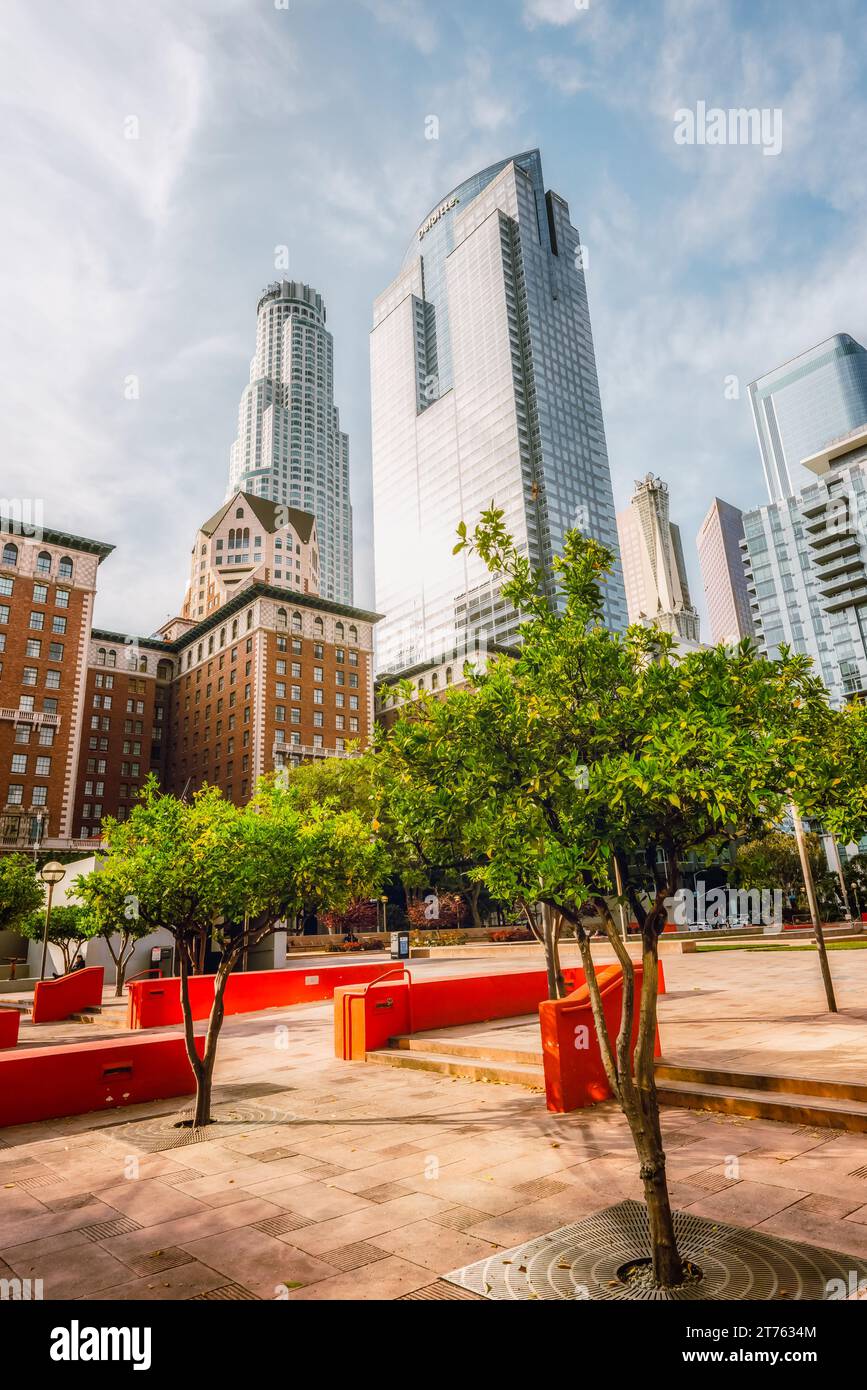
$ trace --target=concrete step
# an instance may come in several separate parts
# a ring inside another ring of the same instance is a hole
[[[433,1034],[399,1035],[389,1039],[388,1045],[390,1049],[464,1058],[465,1059],[492,1061],[497,1063],[527,1065],[541,1069],[543,1065],[543,1054],[541,1046],[533,1050],[471,1042],[460,1039],[441,1038]]]
[[[702,1067],[690,1064],[669,1062],[663,1057],[657,1061],[655,1071],[658,1085],[668,1081],[679,1082],[693,1082],[698,1084],[775,1093],[786,1093],[844,1101],[849,1100],[867,1104],[867,1083],[833,1080],[826,1078],[743,1072],[726,1069]]]
[[[513,1062],[493,1061],[407,1048],[385,1048],[366,1053],[366,1061],[379,1063],[394,1067],[404,1067],[423,1070],[490,1083],[515,1084],[537,1089],[544,1089],[544,1079],[541,1067]]]
[[[664,1067],[657,1070],[657,1087],[660,1104],[706,1110],[819,1127],[825,1127],[863,1133],[867,1132],[867,1101],[855,1099],[845,1094],[835,1093],[835,1083],[825,1083],[825,1093],[814,1090],[791,1089],[799,1084],[796,1079],[769,1077],[740,1078],[734,1073],[730,1078],[732,1085],[698,1079],[675,1079],[659,1075],[659,1071],[678,1070]],[[777,1088],[765,1082],[788,1081],[788,1086]],[[742,1085],[744,1079],[760,1083],[756,1085]],[[814,1089],[820,1083],[812,1082]]]

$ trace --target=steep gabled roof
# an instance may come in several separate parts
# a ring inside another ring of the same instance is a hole
[[[274,533],[289,523],[298,534],[303,543],[307,543],[311,537],[315,519],[312,513],[274,502],[251,493],[238,491],[227,500],[216,513],[199,528],[202,533],[209,536],[216,531],[232,507],[237,506],[239,500],[248,506],[266,531]]]

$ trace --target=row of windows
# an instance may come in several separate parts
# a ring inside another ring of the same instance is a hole
[[[11,542],[4,544],[2,556],[2,562],[4,566],[17,567],[19,552],[18,546]],[[50,574],[52,570],[52,557],[50,553],[42,550],[37,557],[36,564],[36,574]],[[64,556],[58,562],[57,574],[60,579],[71,580],[73,576],[73,563],[70,557]]]

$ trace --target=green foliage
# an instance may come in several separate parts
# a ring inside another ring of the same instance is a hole
[[[11,854],[0,856],[0,930],[12,930],[25,934],[21,929],[21,922],[42,905],[44,894],[42,884],[38,878],[31,860],[22,855]]]
[[[91,934],[87,909],[80,905],[66,904],[53,906],[51,911],[48,934],[48,943],[59,947],[63,956],[64,968],[68,970],[74,956],[89,938]],[[43,941],[45,926],[45,909],[41,908],[23,919],[17,929],[27,939],[39,942]]]

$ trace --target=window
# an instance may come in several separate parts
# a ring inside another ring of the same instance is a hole
[[[44,604],[47,602],[48,588],[46,584],[35,583],[33,587],[33,602],[37,604]]]
[[[26,686],[36,686],[38,677],[38,670],[34,667],[24,667],[22,674],[22,684]]]
[[[41,639],[29,639],[26,641],[25,656],[38,659],[41,655]]]
[[[2,563],[13,567],[17,566],[18,554],[18,547],[13,543],[9,542],[4,545]]]
[[[52,618],[51,629],[52,633],[58,635],[65,635],[67,628],[67,620],[65,616],[55,616]]]
[[[55,592],[55,606],[58,608],[68,608],[69,602],[69,591],[57,588]]]
[[[47,552],[43,551],[37,556],[36,567],[37,574],[49,574],[51,571],[51,555]]]
[[[51,759],[47,756],[38,756],[36,760],[36,765],[35,772],[37,777],[49,777],[51,768]]]
[[[26,754],[13,754],[11,761],[11,772],[18,774],[26,774],[27,768],[27,758]]]
[[[31,803],[36,806],[43,806],[47,804],[47,788],[43,785],[35,785],[32,790]]]
[[[14,582],[12,579],[6,576],[2,576],[0,579],[0,595],[5,596],[11,596],[13,592]]]
[[[61,579],[72,579],[73,575],[73,565],[72,561],[67,555],[61,558],[58,567],[58,577]]]
[[[44,614],[40,612],[30,612],[29,626],[31,630],[40,631],[44,629]]]
[[[23,786],[20,784],[10,784],[8,788],[7,797],[7,804],[12,805],[18,805],[22,804],[23,796]]]

